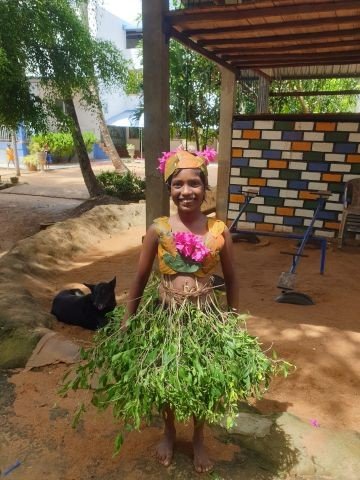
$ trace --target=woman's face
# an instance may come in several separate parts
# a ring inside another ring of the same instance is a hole
[[[199,210],[205,197],[205,186],[200,176],[200,169],[181,169],[177,174],[172,177],[170,187],[170,192],[172,199],[179,210],[186,211],[187,212]]]

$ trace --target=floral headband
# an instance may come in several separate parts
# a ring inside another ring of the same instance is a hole
[[[163,156],[159,158],[159,165],[158,169],[164,176],[165,183],[169,178],[177,169],[188,168],[200,169],[207,177],[207,165],[215,159],[217,153],[213,148],[206,147],[206,149],[200,152],[191,153],[180,148],[177,151],[163,152]]]

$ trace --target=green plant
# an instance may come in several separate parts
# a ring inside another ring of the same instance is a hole
[[[70,160],[75,153],[75,149],[72,134],[65,132],[49,132],[49,133],[34,135],[31,139],[29,145],[30,152],[33,153],[43,151],[45,147],[50,151],[52,155]],[[87,152],[91,151],[94,143],[97,141],[96,136],[91,132],[84,132],[83,137]]]
[[[23,161],[24,164],[30,166],[30,165],[35,166],[37,167],[39,164],[38,159],[38,155],[37,157],[36,153],[32,153],[34,154],[31,154],[24,156],[22,161]]]
[[[107,194],[125,200],[137,200],[145,198],[145,181],[140,178],[134,173],[129,171],[124,174],[120,174],[115,172],[106,171],[99,174],[97,178]]]
[[[128,149],[135,149],[135,145],[133,144],[127,144],[126,147]]]

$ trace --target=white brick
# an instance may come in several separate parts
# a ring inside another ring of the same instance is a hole
[[[359,142],[360,144],[360,133],[350,133],[349,136],[349,141],[352,142]]]
[[[360,178],[360,176],[355,174],[345,174],[343,177],[343,181],[345,182],[349,182],[348,181],[353,179]]]
[[[231,176],[239,176],[240,174],[240,168],[236,168],[234,167],[232,168],[231,169]]]
[[[274,150],[290,150],[291,148],[291,142],[287,141],[271,141],[270,144],[270,148]]]
[[[356,132],[358,131],[359,123],[345,122],[339,122],[337,126],[337,130],[339,131]]]
[[[330,172],[350,172],[351,168],[351,165],[348,163],[334,163],[330,165]]]
[[[321,178],[321,173],[319,172],[302,172],[301,177],[302,180],[304,180],[319,181]]]
[[[284,204],[285,207],[303,207],[304,202],[303,200],[285,199]]]
[[[312,145],[312,151],[325,152],[332,152],[334,144],[329,142],[314,142]]]
[[[229,202],[229,207],[228,205],[229,210],[235,211],[239,211],[240,207],[240,204],[239,203],[235,203]]]
[[[243,155],[245,157],[250,157],[261,158],[262,154],[262,150],[244,150]]]
[[[275,214],[275,207],[271,206],[258,206],[257,211],[257,212],[266,214],[270,214],[271,215]]]
[[[315,141],[322,142],[324,139],[324,132],[304,132],[304,141]]]
[[[249,166],[251,167],[266,168],[267,166],[267,160],[259,159],[250,159],[249,162]]]
[[[265,223],[267,223],[282,224],[283,222],[283,217],[281,216],[277,216],[265,215],[264,220]]]
[[[351,165],[349,164],[345,164],[333,163],[332,165],[331,163],[330,170],[332,172],[349,172],[351,169]]]
[[[293,232],[293,227],[289,226],[281,225],[275,225],[274,227],[274,231],[284,233],[289,233]]]
[[[323,191],[327,190],[328,186],[327,183],[321,183],[313,182],[309,182],[308,187],[308,189],[313,190],[319,190]]]
[[[270,120],[266,121],[259,120],[255,120],[254,125],[254,129],[267,130],[272,130],[274,125],[274,121]]]
[[[238,211],[232,211],[228,210],[228,218],[232,220],[233,220],[237,217],[238,213]]]
[[[333,193],[329,198],[328,196],[328,200],[334,202],[339,202],[340,200],[340,194],[338,193]]]
[[[314,127],[314,122],[296,122],[295,125],[295,130],[303,130],[312,131]]]
[[[298,191],[294,190],[289,190],[287,189],[283,190],[281,189],[279,193],[279,196],[282,198],[298,198]]]
[[[340,154],[328,153],[326,154],[325,155],[325,161],[334,162],[345,162],[345,154]]]
[[[233,148],[248,148],[249,146],[249,140],[233,140],[232,145]]]
[[[232,138],[234,139],[238,139],[242,137],[242,132],[244,131],[240,130],[233,130],[232,134]]]
[[[235,177],[231,177],[230,180],[230,184],[237,185],[248,185],[248,178]]]
[[[282,152],[282,159],[297,160],[302,160],[303,158],[303,152],[291,151],[286,151]]]
[[[279,170],[274,170],[270,169],[268,170],[263,170],[261,173],[262,178],[279,178]]]
[[[275,187],[286,188],[287,186],[287,181],[285,180],[273,180],[271,179],[267,181],[267,186],[271,187]]]
[[[271,131],[262,131],[261,135],[261,139],[268,140],[280,140],[283,132],[279,131],[269,130]]]
[[[252,204],[255,204],[260,205],[264,204],[264,197],[258,196],[254,198],[251,201]]]
[[[253,222],[247,222],[243,221],[245,222],[238,223],[238,229],[240,229],[254,230],[256,226],[257,225]]]
[[[314,225],[315,228],[322,228],[323,226],[323,221],[319,220],[315,220]],[[311,219],[305,219],[304,221],[304,225],[307,226],[309,226],[311,223]]]
[[[315,232],[315,236],[318,236],[330,238],[334,238],[335,236],[335,232],[333,231],[328,231],[322,230],[318,232]]]
[[[343,212],[343,205],[340,203],[338,203],[326,202],[325,207],[326,210],[337,211]]]
[[[313,210],[303,209],[295,209],[295,216],[303,217],[307,217],[312,218],[314,214],[314,212]]]
[[[289,161],[289,169],[300,170],[306,170],[307,168],[307,163],[305,162],[295,162],[291,161],[290,163]]]

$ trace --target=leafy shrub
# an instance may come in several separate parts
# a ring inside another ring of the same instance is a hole
[[[71,133],[59,132],[50,132],[50,133],[35,135],[31,137],[29,148],[32,154],[43,150],[46,145],[53,156],[65,158],[70,160],[75,153],[75,149],[73,139]],[[88,153],[92,150],[93,145],[96,141],[96,136],[91,132],[83,132],[83,137]]]
[[[145,181],[140,178],[134,173],[129,171],[124,174],[120,174],[116,172],[106,171],[97,175],[98,182],[99,181],[108,195],[115,196],[124,200],[137,200],[145,198]]]
[[[25,165],[29,165],[36,166],[36,168],[39,164],[38,156],[35,154],[31,154],[23,157],[22,161]]]

